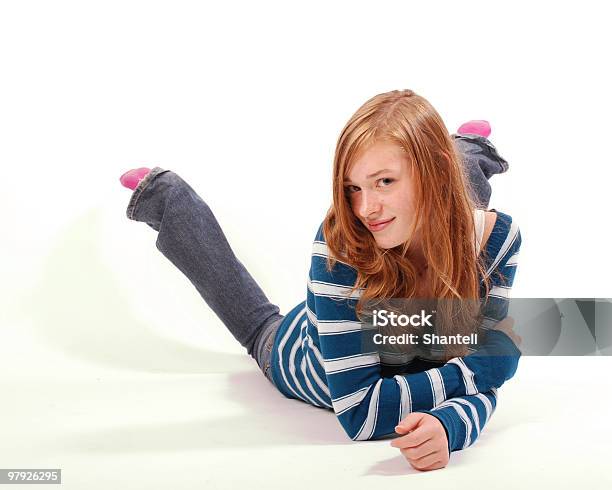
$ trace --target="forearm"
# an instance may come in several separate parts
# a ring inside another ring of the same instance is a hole
[[[461,450],[473,444],[477,439],[496,408],[497,402],[497,390],[493,389],[484,393],[450,399],[431,410],[423,410],[423,412],[428,413],[438,418],[446,430],[450,452]]]

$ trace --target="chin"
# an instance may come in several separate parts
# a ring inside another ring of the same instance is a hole
[[[383,249],[391,249],[396,247],[402,244],[402,242],[401,241],[381,240],[377,240],[376,242],[379,247]]]

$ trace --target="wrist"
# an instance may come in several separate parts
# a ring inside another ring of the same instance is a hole
[[[450,424],[450,420],[446,419],[446,414],[439,410],[432,410],[428,411],[423,412],[431,415],[436,418],[443,428],[445,433],[447,444],[447,446],[449,457],[452,452],[449,431],[447,424]]]

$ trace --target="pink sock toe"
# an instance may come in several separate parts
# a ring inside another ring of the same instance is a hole
[[[142,167],[140,168],[132,169],[126,172],[120,177],[120,181],[123,186],[132,190],[133,190],[137,187],[139,182],[150,172],[150,169],[146,167]]]
[[[457,131],[458,134],[474,134],[482,136],[488,138],[491,133],[491,128],[489,122],[485,120],[470,120],[459,127]]]

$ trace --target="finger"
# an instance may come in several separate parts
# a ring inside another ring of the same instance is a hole
[[[417,459],[410,460],[412,464],[419,468],[426,468],[435,464],[436,463],[441,461],[440,453],[437,451],[432,453],[421,458]]]
[[[522,338],[513,332],[512,331],[512,335],[510,335],[511,339],[515,345],[516,346],[518,347],[521,343],[522,342]]]
[[[507,326],[503,326],[503,327],[496,329],[507,335],[516,346],[520,345],[522,341],[522,338],[512,330],[512,328]]]
[[[511,337],[516,337],[516,334],[512,328],[508,327],[503,327],[505,328],[500,328],[498,329],[506,334]]]
[[[432,444],[433,440],[430,440],[416,447],[412,447],[404,448],[400,449],[401,453],[408,459],[417,460],[428,455],[435,453],[438,449]]]
[[[513,319],[510,317],[505,317],[505,318],[499,321],[495,324],[495,328],[502,329],[503,329],[509,326],[510,327],[514,324]]]
[[[506,318],[498,323],[497,324],[495,328],[505,331],[511,331],[513,330],[514,320],[510,317],[506,317]]]
[[[420,445],[428,441],[433,438],[432,432],[423,428],[419,428],[406,435],[393,439],[391,443],[391,447],[402,448],[415,447]]]
[[[446,465],[443,461],[439,460],[434,463],[428,466],[424,467],[417,467],[413,465],[415,468],[421,471],[429,471],[444,468]]]
[[[425,414],[421,412],[412,412],[398,424],[395,429],[397,433],[406,433],[413,430],[417,428],[419,424],[425,416]]]
[[[502,330],[512,341],[515,344],[517,344],[518,339],[516,334],[514,333],[515,332]]]

